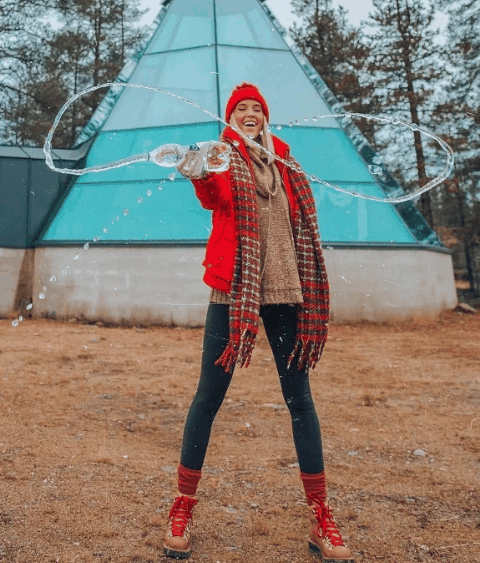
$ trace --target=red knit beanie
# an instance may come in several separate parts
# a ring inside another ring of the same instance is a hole
[[[239,102],[248,99],[252,99],[258,102],[262,107],[263,112],[268,122],[269,120],[269,109],[265,99],[257,87],[252,84],[245,82],[235,87],[227,103],[226,110],[226,122],[229,123],[231,115]]]

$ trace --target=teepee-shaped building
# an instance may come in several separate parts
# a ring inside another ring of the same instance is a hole
[[[34,301],[36,313],[53,311],[62,316],[80,315],[109,321],[164,322],[189,325],[202,324],[209,290],[201,281],[204,247],[211,228],[211,214],[201,208],[189,181],[151,163],[138,163],[130,166],[76,178],[54,209],[36,245],[36,287]],[[245,80],[257,84],[269,102],[272,131],[291,145],[292,153],[309,173],[353,191],[384,197],[402,192],[386,171],[381,176],[370,173],[372,162],[378,164],[377,156],[351,121],[316,116],[343,111],[321,79],[304,58],[286,43],[286,34],[262,0],[172,0],[164,3],[157,20],[158,24],[144,52],[123,71],[118,81],[158,87],[183,97],[221,117],[232,88]],[[432,313],[456,303],[451,257],[412,204],[393,205],[359,199],[315,184],[314,190],[332,293],[333,318],[382,319]],[[217,138],[223,126],[199,109],[172,97],[145,89],[114,87],[109,92],[78,141],[93,139],[84,166],[109,162],[148,151],[164,143],[188,144]],[[91,240],[88,252],[81,247]]]

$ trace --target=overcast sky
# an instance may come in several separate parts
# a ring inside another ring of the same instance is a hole
[[[363,19],[367,19],[369,10],[373,10],[371,0],[332,0],[335,6],[341,5],[347,9],[349,13],[349,18],[352,23],[358,23]],[[289,28],[294,21],[294,17],[291,12],[290,0],[267,0],[267,4],[283,26]],[[159,10],[161,4],[160,0],[140,0],[140,6],[142,10],[148,8],[151,10],[144,16],[142,23],[148,24],[152,22]]]

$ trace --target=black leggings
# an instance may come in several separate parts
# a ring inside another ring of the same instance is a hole
[[[324,470],[320,427],[309,385],[308,369],[298,370],[296,357],[288,370],[287,364],[290,353],[293,349],[296,336],[297,315],[296,308],[288,305],[261,305],[260,312],[280,377],[282,392],[291,416],[294,441],[300,468],[304,473],[316,473]],[[203,464],[214,419],[224,399],[233,375],[233,367],[230,373],[225,373],[224,367],[214,365],[227,344],[229,337],[229,305],[211,303],[208,308],[205,327],[201,372],[197,391],[190,408],[185,424],[180,463],[186,468],[200,470]]]

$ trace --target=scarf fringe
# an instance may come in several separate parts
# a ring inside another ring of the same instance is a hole
[[[238,340],[234,341],[230,340],[222,354],[215,362],[215,365],[223,365],[225,373],[229,373],[232,368],[236,365],[240,367],[247,367],[250,363],[256,340],[257,333],[250,329],[245,329],[239,341]]]
[[[321,337],[321,340],[317,339],[297,339],[293,350],[288,359],[287,369],[289,369],[293,360],[297,354],[299,355],[298,360],[298,369],[301,370],[306,366],[310,369],[314,369],[319,361],[326,343],[327,335]]]

